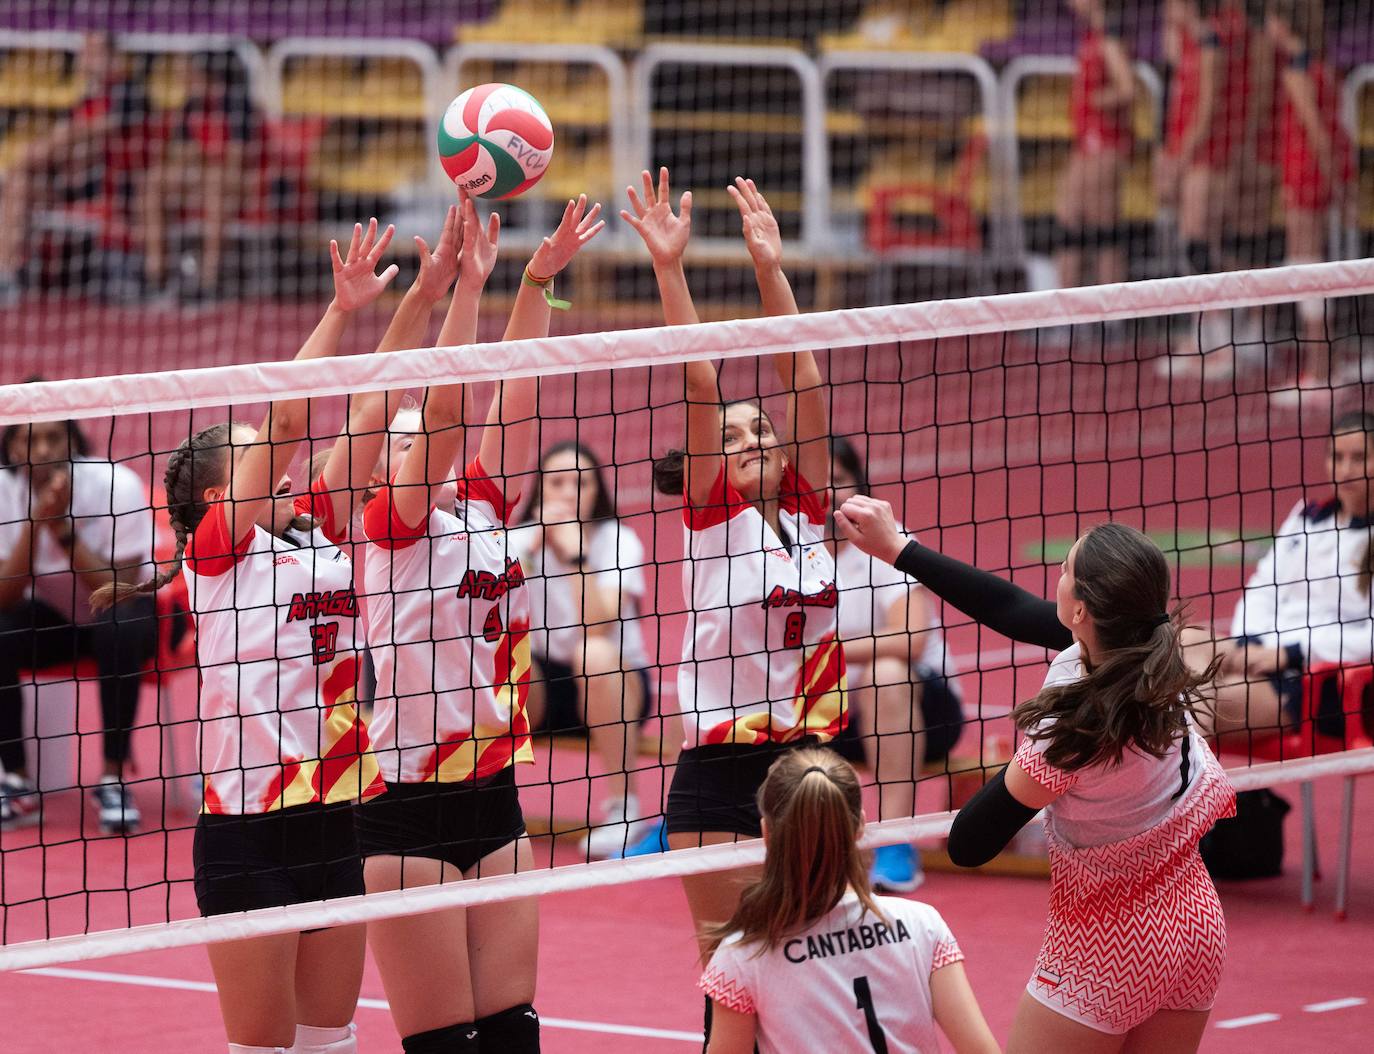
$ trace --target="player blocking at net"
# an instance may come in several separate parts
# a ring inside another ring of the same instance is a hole
[[[773,363],[788,400],[786,431],[780,431],[757,398],[722,402],[716,369],[709,361],[688,362],[684,372],[687,413],[687,449],[671,451],[653,466],[657,489],[682,499],[688,558],[684,566],[684,591],[691,605],[677,684],[685,737],[664,810],[669,847],[682,848],[761,836],[756,794],[774,760],[787,749],[832,738],[845,724],[843,651],[836,637],[838,595],[834,559],[825,544],[830,473],[829,414],[815,357],[806,353],[774,355]],[[696,323],[697,317],[682,264],[691,229],[691,193],[682,194],[679,214],[673,213],[666,167],[655,185],[650,172],[643,173],[643,199],[629,187],[631,209],[620,214],[640,235],[651,255],[668,325]],[[796,313],[797,306],[783,269],[780,231],[767,202],[750,180],[738,179],[729,190],[738,205],[766,314]],[[708,948],[707,928],[732,915],[744,885],[758,874],[750,870],[684,877],[683,883],[703,954]],[[711,1003],[706,1002],[708,1036]]]
[[[168,458],[165,480],[169,517],[178,541],[174,565],[146,582],[107,587],[92,596],[93,606],[156,590],[182,573],[197,631],[204,801],[193,841],[195,891],[199,910],[206,916],[362,894],[364,884],[351,804],[384,789],[354,702],[361,629],[350,561],[340,548],[352,510],[350,496],[363,489],[377,451],[354,445],[356,472],[329,489],[325,477],[311,482],[308,495],[293,499],[289,465],[309,431],[310,401],[294,398],[273,403],[259,428],[233,422],[204,429],[183,442]],[[352,1022],[362,978],[366,927],[350,926],[207,944],[231,1054],[350,1054],[356,1050]],[[378,236],[375,218],[365,231],[357,225],[346,257],[331,243],[335,296],[323,318],[296,356],[297,362],[333,356],[350,316],[376,299],[396,276],[397,266],[374,272],[394,233],[391,227]]]
[[[512,766],[534,760],[525,708],[530,669],[528,589],[504,528],[519,501],[520,477],[531,469],[537,418],[537,378],[500,381],[492,397],[477,456],[454,479],[465,436],[465,390],[461,384],[435,384],[427,393],[415,439],[364,511],[368,642],[378,673],[372,735],[388,793],[359,806],[358,831],[368,892],[419,887],[533,868]],[[454,1054],[479,1050],[526,1054],[540,1050],[539,1021],[534,1008],[538,936],[537,901],[522,899],[370,923],[369,939],[406,1054]],[[552,280],[605,225],[583,196],[568,203],[558,229],[537,248],[525,270],[504,340],[548,336]],[[463,201],[462,245],[441,243],[440,296],[458,278],[438,340],[445,346],[472,344],[476,335],[479,299],[497,256],[498,220],[483,227],[470,200]],[[412,344],[422,340],[424,312]]]

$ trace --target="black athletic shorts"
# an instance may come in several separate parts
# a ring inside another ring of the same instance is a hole
[[[364,893],[362,866],[355,832],[353,803],[347,802],[328,805],[313,803],[261,814],[237,815],[200,815],[193,839],[194,885],[199,911],[205,916],[351,896]]]
[[[536,668],[532,673],[535,678],[542,676],[544,682],[545,708],[542,724],[536,731],[555,733],[583,730],[585,726],[578,709],[576,680],[571,666],[546,657],[535,656]],[[625,670],[626,677],[637,677],[642,685],[641,711],[636,717],[641,722],[647,718],[650,704],[650,681],[648,669]]]
[[[957,690],[943,674],[931,667],[917,663],[910,668],[912,681],[922,686],[921,706],[924,729],[924,763],[928,765],[944,762],[961,735],[963,723],[962,699]],[[851,707],[847,727],[828,745],[843,757],[856,764],[867,761],[864,738],[872,731],[862,727],[858,714]]]
[[[756,796],[773,762],[784,753],[801,746],[816,746],[818,741],[814,736],[793,743],[754,745],[714,744],[685,750],[679,755],[667,798],[666,833],[728,832],[748,837],[761,837],[761,819]]]
[[[458,782],[386,783],[386,792],[359,805],[357,811],[358,840],[363,857],[383,855],[441,860],[466,872],[485,856],[516,840],[526,832],[512,766],[482,780]]]

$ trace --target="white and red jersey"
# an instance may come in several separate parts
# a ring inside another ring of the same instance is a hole
[[[212,504],[186,546],[183,573],[195,622],[200,685],[200,746],[205,812],[216,814],[261,813],[312,802],[334,803],[369,797],[384,790],[363,722],[354,704],[360,637],[350,562],[318,529],[295,544],[255,525],[236,541],[229,537],[224,503]]]
[[[1192,789],[1210,755],[1209,747],[1190,722],[1189,734],[1176,740],[1161,759],[1130,745],[1124,750],[1120,761],[1099,762],[1071,772],[1051,766],[1043,756],[1049,740],[1024,738],[1014,758],[1022,769],[1053,792],[1062,794],[1047,810],[1047,821],[1067,844],[1080,847],[1121,841],[1154,827],[1171,813],[1176,803]],[[1081,646],[1076,643],[1055,657],[1044,680],[1045,687],[1069,684],[1083,677]]]
[[[939,1050],[930,986],[930,974],[965,958],[944,920],[931,905],[892,897],[875,897],[883,917],[869,914],[851,891],[824,917],[765,952],[753,944],[742,944],[738,933],[728,936],[714,952],[698,985],[711,999],[734,1012],[757,1015],[756,1040],[760,1054],[780,1054],[815,1049],[820,1036],[829,1051],[862,1051],[875,1049],[875,1031],[881,1033],[890,1054],[930,1054]]]
[[[1201,838],[1219,818],[1234,815],[1235,792],[1207,745],[1192,728],[1160,759],[1128,747],[1120,763],[1104,762],[1070,772],[1052,765],[1044,758],[1045,741],[1024,740],[1014,759],[1036,782],[1061,795],[1046,808],[1051,884],[1046,936],[1026,991],[1054,1011],[1097,1030],[1115,1034],[1126,1033],[1161,1010],[1206,1010],[1212,1006],[1226,959],[1226,925],[1217,894],[1197,847]],[[1082,676],[1081,652],[1077,644],[1055,658],[1045,684],[1066,684]]]
[[[836,638],[838,594],[833,557],[824,543],[826,516],[823,497],[789,467],[782,476],[780,521],[791,545],[785,544],[756,509],[727,483],[723,466],[705,506],[684,505],[687,557],[684,566],[684,594],[691,604],[677,683],[687,749],[707,744],[788,742],[810,735],[829,740],[844,727],[846,716],[843,650]]]
[[[363,526],[370,547],[364,566],[369,648],[378,678],[371,735],[383,774],[389,783],[456,782],[490,776],[513,764],[534,761],[525,707],[530,673],[530,602],[521,565],[504,528],[514,507],[475,459],[458,482],[457,516],[433,507],[421,523],[407,526],[396,514],[390,487],[383,488],[365,510]]]

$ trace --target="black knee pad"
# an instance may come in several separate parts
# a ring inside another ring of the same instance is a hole
[[[447,1026],[432,1030],[403,1037],[402,1047],[405,1054],[479,1054],[480,1033],[475,1021]]]
[[[480,1018],[474,1023],[480,1035],[483,1051],[505,1054],[537,1054],[540,1050],[540,1025],[537,1013],[531,1004],[526,1003]]]
[[[1079,226],[1068,226],[1055,222],[1051,234],[1053,250],[1081,251],[1092,247],[1089,238],[1090,231],[1086,228]]]
[[[1097,227],[1085,230],[1084,235],[1091,242],[1091,247],[1099,249],[1114,249],[1120,247],[1126,243],[1130,233],[1124,224],[1119,225]]]
[[[1189,241],[1186,247],[1186,255],[1188,264],[1193,274],[1207,274],[1216,271],[1210,247],[1205,241]]]

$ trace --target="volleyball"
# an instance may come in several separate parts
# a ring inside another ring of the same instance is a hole
[[[545,174],[552,156],[554,136],[550,121],[540,103],[520,87],[501,83],[487,83],[466,90],[450,103],[443,116],[438,133],[439,154],[445,171],[458,187],[477,197],[491,199],[512,198],[524,193]]]

